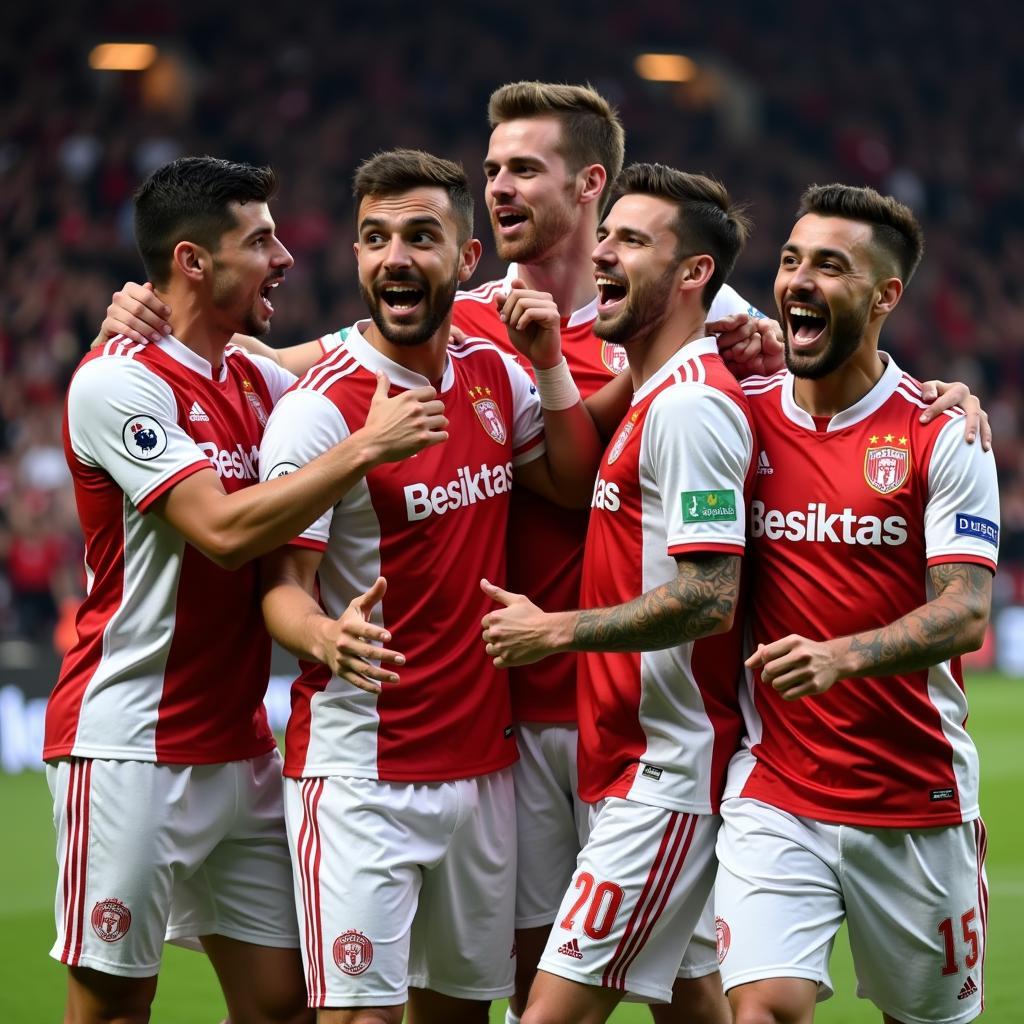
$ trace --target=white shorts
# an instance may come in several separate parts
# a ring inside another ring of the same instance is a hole
[[[622,990],[655,1001],[669,1001],[685,949],[707,903],[715,875],[714,848],[720,819],[715,815],[698,815],[672,811],[611,797],[597,805],[591,836],[579,857],[577,869],[563,900],[539,965],[545,971],[584,984]]]
[[[280,757],[276,750],[254,759],[215,765],[190,766],[74,758],[47,765],[47,777],[53,799],[58,858],[58,878],[55,910],[58,937],[49,955],[64,963],[128,977],[148,977],[158,974],[165,939],[198,948],[197,937],[215,934],[264,946],[295,947],[299,945],[284,824]]]
[[[580,850],[586,841],[590,806],[579,799],[577,773],[577,728],[573,725],[539,723],[516,725],[516,736],[520,759],[514,766],[517,825],[518,860],[516,890],[516,929],[524,929],[550,925],[555,919],[558,907],[571,880]]]
[[[289,839],[293,853],[295,896],[304,933],[302,951],[311,1008],[348,1008],[404,1004],[410,985],[470,1001],[507,997],[514,989],[515,802],[511,767],[479,778],[425,784],[395,783],[348,777],[286,779],[285,794]]]
[[[912,830],[840,826],[798,817],[755,800],[743,798],[725,801],[718,849],[720,867],[716,885],[716,908],[724,988],[769,978],[796,977],[818,982],[820,1000],[832,994],[828,963],[836,932],[845,916],[858,980],[858,996],[872,1000],[880,1010],[908,1024],[955,1024],[971,1020],[981,1012],[987,915],[987,885],[984,872],[985,832],[981,820],[942,828]]]

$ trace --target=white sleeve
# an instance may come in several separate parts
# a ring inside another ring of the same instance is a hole
[[[259,460],[261,481],[272,480],[296,471],[349,436],[350,430],[340,411],[334,403],[318,392],[302,390],[288,392],[275,407],[270,416],[261,443]],[[334,512],[332,507],[300,534],[302,539],[326,545]]]
[[[514,466],[523,465],[543,455],[546,450],[543,434],[544,430],[543,415],[536,386],[524,369],[516,362],[515,357],[503,354],[512,391],[513,411],[512,445]]]
[[[924,519],[926,556],[929,563],[938,560],[949,561],[957,555],[990,563],[994,570],[997,561],[1000,519],[998,488],[994,455],[983,451],[979,443],[968,445],[963,438],[963,419],[958,417],[946,423],[935,442],[928,469],[928,496]]]
[[[135,506],[142,508],[183,477],[201,468],[212,467],[209,457],[179,425],[177,400],[169,384],[141,363],[121,356],[95,358],[78,369],[70,383],[67,410],[71,447],[80,463],[107,471]]]
[[[325,355],[337,348],[344,342],[350,328],[342,328],[334,332],[331,332],[322,336],[318,339]]]
[[[706,317],[707,322],[715,320],[738,313],[743,313],[755,318],[762,318],[766,315],[750,303],[728,284],[723,284],[713,299]]]
[[[699,383],[683,383],[666,388],[655,397],[646,416],[641,466],[661,500],[668,554],[675,555],[701,551],[725,551],[741,554],[744,548],[746,515],[744,486],[753,451],[753,439],[747,419],[741,409],[721,391]]]
[[[263,377],[269,391],[273,404],[277,403],[284,394],[296,381],[295,375],[271,359],[263,356],[250,354],[249,359],[257,366]]]

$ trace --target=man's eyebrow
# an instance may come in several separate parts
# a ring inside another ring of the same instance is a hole
[[[432,226],[443,227],[443,224],[439,217],[432,215],[421,215],[401,222],[400,227]],[[383,218],[371,216],[365,218],[361,221],[359,226],[361,231],[367,227],[384,227],[388,222]]]
[[[850,256],[843,251],[830,248],[817,248],[810,250],[811,254],[817,258],[839,259],[845,263],[849,262]],[[782,248],[782,252],[801,253],[800,249],[795,243],[788,242]]]
[[[251,241],[260,236],[273,233],[273,228],[268,225],[264,225],[255,228],[252,230],[244,237],[243,242]]]

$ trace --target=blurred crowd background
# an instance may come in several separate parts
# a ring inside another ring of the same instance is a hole
[[[459,0],[442,4],[315,2],[268,6],[228,2],[14,3],[0,37],[0,586],[0,641],[65,646],[73,635],[73,612],[84,586],[80,537],[61,444],[61,404],[69,377],[102,321],[112,290],[142,273],[131,235],[131,193],[152,169],[179,155],[204,153],[274,165],[283,184],[274,208],[280,236],[298,261],[277,299],[272,343],[304,341],[361,315],[350,244],[354,236],[349,184],[355,164],[378,149],[414,145],[463,162],[482,194],[488,94],[501,83],[524,78],[591,83],[619,107],[627,130],[627,160],[656,160],[717,175],[749,206],[757,228],[732,281],[753,302],[770,311],[775,266],[802,189],[813,181],[872,185],[911,204],[925,225],[925,261],[884,334],[884,344],[916,377],[965,380],[983,400],[992,420],[1001,475],[1003,532],[999,603],[1024,603],[1024,29],[1009,4],[988,0],[781,7],[751,0],[710,5],[644,0],[615,4],[522,1],[500,9]],[[98,71],[88,65],[93,46],[109,40],[153,42],[159,55],[145,72]],[[649,81],[637,74],[636,57],[648,51],[688,56],[689,81]],[[480,200],[477,232],[490,250],[490,235]],[[500,272],[490,253],[476,281]]]

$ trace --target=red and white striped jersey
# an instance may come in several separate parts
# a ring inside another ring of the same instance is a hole
[[[509,532],[509,589],[524,594],[546,611],[570,610],[579,607],[580,579],[588,517],[587,510],[563,509],[520,487],[513,492]],[[538,663],[510,671],[514,717],[517,722],[575,722],[577,655],[569,653],[550,657]],[[624,348],[599,339],[592,333],[598,305],[595,299],[562,322],[562,349],[571,373],[585,400],[628,366]],[[505,277],[456,294],[452,323],[469,334],[487,338],[513,356],[532,376],[532,367],[516,352],[497,313],[496,296],[509,290],[520,272],[513,262]],[[761,315],[726,284],[715,297],[708,315],[709,321],[737,312]]]
[[[451,347],[439,390],[449,422],[449,440],[407,459],[376,468],[294,543],[324,552],[318,575],[321,604],[328,615],[337,616],[381,574],[388,580],[387,594],[372,615],[392,633],[392,646],[406,656],[399,685],[385,685],[381,694],[369,694],[334,676],[320,664],[305,664],[293,688],[285,771],[290,778],[334,775],[425,782],[477,776],[505,767],[516,759],[507,678],[491,664],[480,638],[480,621],[493,605],[478,585],[483,576],[504,586],[506,526],[513,468],[544,453],[542,414],[529,378],[487,340],[471,339]],[[265,479],[295,470],[363,425],[376,385],[375,370],[387,372],[393,391],[425,385],[426,379],[389,359],[368,343],[358,325],[280,401],[272,416],[261,449],[261,468]]]
[[[635,393],[631,409],[603,457],[595,489],[585,552],[581,600],[583,608],[611,607],[677,579],[677,558],[710,553],[744,553],[747,492],[752,482],[754,438],[742,390],[718,354],[714,337],[688,343]],[[579,713],[579,795],[590,803],[612,795],[674,810],[703,814],[717,812],[729,760],[743,731],[737,693],[740,669],[740,629],[663,650],[639,653],[585,653],[580,660]]]
[[[994,456],[964,442],[962,413],[956,410],[922,426],[920,386],[890,359],[880,380],[858,403],[818,425],[794,400],[794,378],[785,372],[744,382],[759,440],[758,469],[750,519],[751,603],[748,620],[751,643],[769,643],[793,633],[821,641],[887,625],[934,598],[927,567],[965,561],[995,570],[1000,519]],[[965,728],[967,704],[958,658],[926,669],[892,676],[842,679],[822,696],[785,702],[756,676],[748,677],[743,696],[748,736],[730,768],[728,794],[754,797],[795,814],[833,823],[908,828],[943,826],[978,816],[978,757]]]
[[[154,501],[188,476],[212,465],[229,493],[258,480],[258,445],[273,402],[295,379],[273,362],[229,346],[216,378],[209,363],[173,337],[143,347],[117,337],[84,358],[70,383],[64,418],[64,442],[85,541],[87,595],[77,616],[78,640],[66,656],[46,713],[44,759],[74,756],[190,764],[223,762],[251,757],[273,748],[262,702],[269,675],[269,641],[260,612],[256,563],[232,572],[217,567],[160,517],[145,514]]]

